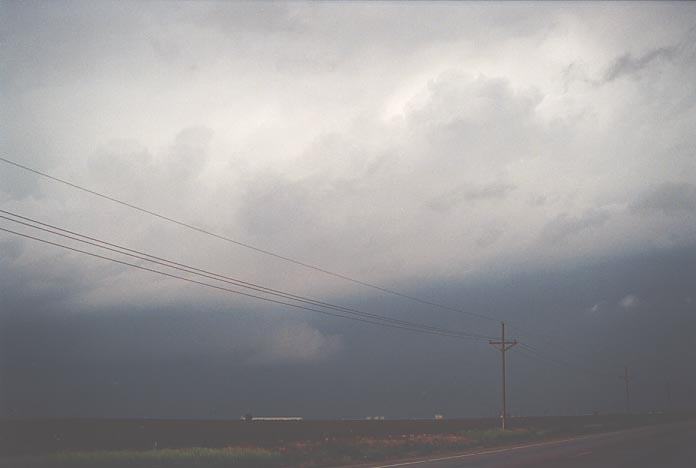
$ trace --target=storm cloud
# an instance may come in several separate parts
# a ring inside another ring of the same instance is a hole
[[[276,288],[400,318],[489,335],[497,333],[500,317],[520,325],[519,335],[552,356],[558,350],[541,336],[567,337],[572,358],[611,373],[629,362],[647,381],[640,404],[651,409],[658,404],[649,394],[667,379],[683,378],[684,389],[696,382],[694,375],[676,377],[676,357],[691,352],[675,341],[696,328],[692,305],[696,235],[696,55],[693,45],[696,9],[692,4],[540,4],[191,2],[3,2],[0,28],[2,156],[125,201],[248,244],[365,281],[491,317],[488,321],[414,304],[191,231],[0,163],[0,205],[6,210],[191,265]],[[0,234],[1,409],[4,415],[114,415],[235,417],[248,411],[330,417],[368,415],[495,415],[496,357],[484,345],[381,329],[267,304],[90,258],[5,233]],[[568,399],[548,385],[562,371],[522,353],[511,384],[518,412],[610,411],[618,406],[610,382],[570,377],[577,387]],[[665,344],[656,357],[639,347],[646,338]],[[0,227],[49,238],[3,219]],[[549,394],[543,403],[533,396],[542,388]],[[680,404],[694,404],[684,392]]]
[[[687,215],[696,213],[696,186],[689,183],[680,183],[666,182],[656,187],[652,188],[638,198],[631,206],[634,211],[642,213],[651,212],[660,212],[670,215],[685,214]]]

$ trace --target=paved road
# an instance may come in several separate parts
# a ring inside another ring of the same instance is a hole
[[[696,467],[696,421],[661,425],[605,434],[598,434],[561,441],[536,443],[504,449],[492,449],[476,453],[380,465],[381,467],[446,468],[460,467],[465,468],[689,468]]]

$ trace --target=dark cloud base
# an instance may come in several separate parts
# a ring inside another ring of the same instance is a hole
[[[3,308],[0,325],[0,414],[5,417],[69,416],[235,418],[249,411],[261,415],[298,415],[310,418],[364,417],[371,414],[392,417],[429,417],[438,411],[449,416],[483,416],[497,413],[498,356],[488,345],[373,328],[326,319],[311,323],[325,334],[341,334],[344,349],[324,360],[302,363],[253,363],[254,348],[244,334],[264,338],[264,320],[207,305],[84,311],[67,310],[51,295],[31,301],[22,287],[2,281]],[[684,372],[683,364],[696,358],[689,344],[696,328],[694,285],[696,281],[696,248],[661,251],[562,270],[513,274],[460,284],[434,284],[411,289],[412,293],[459,305],[463,308],[503,317],[525,329],[510,332],[539,348],[546,356],[609,374],[605,376],[585,373],[573,365],[564,366],[532,359],[517,349],[510,354],[510,391],[512,412],[524,414],[573,414],[579,412],[621,410],[623,402],[621,382],[610,375],[629,365],[635,377],[634,398],[636,409],[663,409],[670,405],[665,388],[671,386],[672,406],[694,405],[695,374]],[[409,319],[429,319],[432,323],[496,334],[497,324],[374,298],[356,306]],[[639,305],[628,309],[619,304],[628,293],[640,298]],[[545,337],[526,335],[528,331],[554,337],[564,348],[549,345]]]

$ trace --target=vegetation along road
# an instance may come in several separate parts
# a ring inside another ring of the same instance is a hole
[[[556,441],[533,443],[511,447],[485,450],[478,452],[383,464],[379,468],[393,468],[405,466],[437,468],[453,467],[472,468],[529,468],[543,466],[552,466],[556,468],[682,468],[696,465],[696,422],[692,421],[625,430],[611,433],[589,435]]]

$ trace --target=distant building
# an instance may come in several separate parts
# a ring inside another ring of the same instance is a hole
[[[248,422],[257,421],[301,421],[304,419],[301,417],[254,417],[250,414],[242,416],[242,419]]]
[[[435,414],[434,417],[435,420],[440,420],[444,419],[444,416],[441,414]]]

